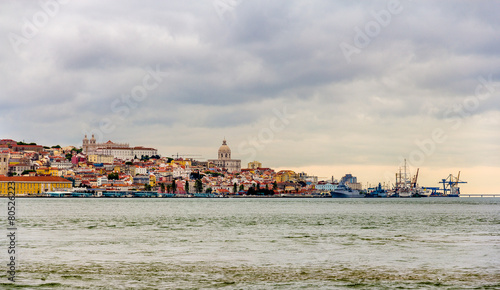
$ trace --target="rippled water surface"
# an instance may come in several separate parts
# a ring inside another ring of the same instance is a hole
[[[500,289],[500,198],[351,199],[26,199],[17,199],[18,223],[19,268],[17,285],[46,288],[226,288],[251,289],[274,288],[284,289],[297,288],[432,288],[437,287],[458,289],[467,288]],[[1,271],[1,286],[7,286],[5,271]],[[6,217],[6,204],[2,212]]]

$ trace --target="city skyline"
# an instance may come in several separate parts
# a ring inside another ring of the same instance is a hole
[[[495,181],[500,174],[500,39],[499,3],[483,1],[424,2],[406,1],[387,1],[336,3],[317,1],[307,4],[297,1],[209,1],[197,3],[123,1],[118,3],[49,1],[38,3],[8,1],[0,5],[5,13],[0,29],[2,34],[1,89],[0,137],[46,145],[79,146],[84,135],[95,134],[98,142],[115,141],[157,148],[160,155],[201,154],[205,159],[216,158],[221,141],[226,138],[234,158],[241,159],[242,167],[255,160],[270,168],[295,170],[327,178],[333,175],[337,180],[346,173],[351,173],[364,183],[389,182],[406,158],[413,170],[420,168],[420,185],[439,186],[437,181],[462,171],[464,193],[500,193]]]

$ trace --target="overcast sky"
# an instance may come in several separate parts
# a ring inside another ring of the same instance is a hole
[[[47,145],[80,146],[84,134],[95,134],[99,141],[109,140],[158,148],[161,155],[198,154],[206,159],[215,158],[224,136],[232,150],[233,158],[241,159],[243,164],[256,159],[268,167],[308,172],[323,177],[339,177],[350,172],[364,183],[390,182],[405,157],[414,171],[420,167],[421,185],[436,186],[440,179],[459,172],[469,184],[462,188],[469,192],[500,192],[497,180],[500,175],[500,7],[499,1],[257,1],[253,0],[161,1],[10,1],[1,1],[0,39],[0,137]]]

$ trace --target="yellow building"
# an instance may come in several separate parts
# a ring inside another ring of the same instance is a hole
[[[50,191],[67,190],[72,189],[72,182],[68,180],[61,177],[49,176],[24,176],[6,177],[0,176],[0,195],[7,195],[9,191],[8,186],[10,182],[14,182],[15,186],[15,195],[32,195],[44,193]]]
[[[280,170],[276,175],[276,182],[283,182],[294,181],[297,179],[297,175],[294,171],[290,170]]]
[[[155,187],[157,183],[156,182],[156,176],[152,174],[149,177],[149,181],[150,179],[149,183],[151,187]]]
[[[189,167],[191,166],[191,160],[185,160],[181,158],[174,160],[171,161],[171,164],[177,164],[182,166]]]
[[[59,176],[59,171],[57,167],[41,167],[37,169],[36,170],[37,175],[54,176]]]

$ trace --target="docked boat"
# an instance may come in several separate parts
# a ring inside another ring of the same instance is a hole
[[[344,184],[340,184],[336,186],[336,188],[332,191],[331,192],[331,197],[334,198],[361,198],[365,196],[358,190],[352,189]]]
[[[376,188],[372,188],[366,193],[365,197],[370,198],[384,198],[388,196],[387,190],[383,189],[380,182]]]

